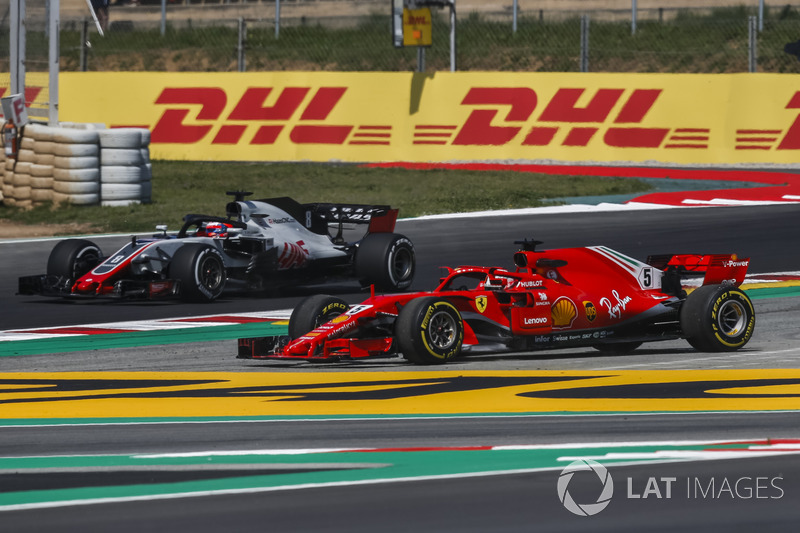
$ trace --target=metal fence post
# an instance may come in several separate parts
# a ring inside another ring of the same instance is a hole
[[[450,71],[454,73],[457,69],[456,53],[457,55],[456,44],[456,11],[455,0],[451,0],[450,5]]]
[[[635,35],[637,28],[637,0],[631,0],[631,35]]]
[[[237,56],[238,72],[246,72],[246,55],[245,55],[247,36],[247,28],[245,19],[241,16],[238,20],[238,29],[237,52]]]
[[[48,30],[49,34],[48,45],[48,124],[51,126],[57,126],[59,121],[59,82],[60,60],[60,0],[50,0],[48,16]]]
[[[162,37],[165,36],[166,30],[166,0],[161,0],[161,6],[160,29],[160,34]]]
[[[274,31],[276,41],[279,37],[280,29],[280,19],[281,15],[280,10],[280,0],[275,0],[275,26]]]
[[[26,15],[26,3],[22,0],[11,0],[10,9],[10,63],[10,94],[24,94],[26,70],[25,67],[26,45],[26,36],[24,22]]]
[[[88,67],[88,52],[89,34],[88,30],[89,26],[89,20],[84,18],[81,30],[80,45],[79,68],[81,72],[86,72]]]
[[[751,15],[748,19],[748,35],[749,39],[748,52],[748,68],[750,73],[753,73],[757,72],[757,44],[758,30],[757,17]]]
[[[580,23],[581,23],[580,30],[580,72],[589,72],[589,15],[585,14],[581,16]]]
[[[518,20],[518,0],[513,0],[512,9],[512,34],[516,34],[517,30]]]

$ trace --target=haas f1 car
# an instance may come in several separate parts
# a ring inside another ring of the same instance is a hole
[[[287,336],[239,339],[238,358],[250,359],[338,360],[402,354],[408,361],[418,364],[440,364],[471,351],[523,351],[590,346],[607,353],[632,352],[644,342],[683,338],[698,350],[711,352],[736,350],[744,346],[752,336],[755,323],[754,307],[746,294],[738,288],[743,281],[750,261],[731,254],[650,256],[645,263],[608,248],[597,246],[536,251],[537,241],[524,241],[513,257],[516,268],[466,266],[450,269],[436,290],[425,292],[372,296],[361,304],[350,306],[337,297],[318,295],[304,300],[292,312]],[[685,278],[702,276],[702,285],[687,294]]]
[[[287,197],[251,201],[245,199],[249,192],[232,192],[236,199],[226,205],[226,217],[192,214],[185,216],[183,225],[177,234],[167,234],[167,226],[157,226],[161,233],[148,238],[131,237],[130,242],[106,258],[97,245],[86,239],[70,239],[59,242],[50,253],[46,275],[19,278],[19,293],[50,296],[144,298],[179,297],[187,301],[205,302],[215,300],[227,289],[254,292],[276,288],[289,283],[300,285],[335,279],[358,280],[365,286],[375,285],[386,291],[403,291],[411,285],[415,270],[415,252],[412,242],[405,236],[393,233],[398,211],[387,206],[313,203],[301,204]],[[344,234],[356,233],[360,238],[352,242],[345,240]]]

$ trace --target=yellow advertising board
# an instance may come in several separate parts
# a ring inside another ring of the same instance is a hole
[[[408,162],[483,161],[642,162],[652,161],[677,164],[796,163],[800,154],[800,89],[795,74],[647,74],[476,72],[401,73],[269,72],[237,73],[103,73],[62,73],[60,117],[63,121],[106,123],[109,127],[142,126],[152,130],[151,154],[155,158],[182,160]]]

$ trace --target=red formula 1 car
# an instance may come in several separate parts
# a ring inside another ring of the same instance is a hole
[[[319,295],[306,299],[294,309],[289,324],[289,336],[239,339],[239,358],[268,358],[306,360],[336,360],[400,354],[416,364],[440,364],[470,351],[522,351],[587,346],[609,353],[627,353],[644,342],[684,338],[697,350],[715,352],[743,348],[754,332],[755,312],[749,297],[738,287],[744,279],[750,261],[731,254],[704,254],[651,256],[645,263],[603,246],[597,246],[537,251],[538,241],[523,241],[514,256],[515,270],[493,267],[464,266],[449,270],[437,288],[429,292],[375,295],[354,307],[335,297]],[[702,276],[702,285],[687,294],[682,279]]]

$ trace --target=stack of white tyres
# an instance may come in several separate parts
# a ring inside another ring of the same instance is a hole
[[[97,205],[100,200],[100,183],[98,135],[97,130],[61,127],[52,129],[53,171],[53,203],[66,203],[74,205]]]
[[[30,135],[33,139],[34,162],[30,167],[31,202],[35,206],[52,202],[53,196],[55,148],[56,144],[53,140],[53,136],[56,129],[47,127],[37,127],[35,128],[26,128],[25,133]]]
[[[12,187],[9,196],[13,198],[13,205],[20,208],[31,208],[33,204],[31,197],[31,169],[36,159],[36,155],[34,150],[35,140],[30,132],[25,129],[21,138],[16,160],[13,171],[13,176],[11,181]]]
[[[15,162],[14,158],[4,157],[4,171],[2,177],[2,188],[0,194],[0,200],[2,200],[4,205],[11,206],[15,205],[15,200],[13,197],[13,171]]]
[[[101,206],[122,206],[151,201],[151,171],[149,153],[150,131],[143,128],[115,128],[99,131],[100,146],[101,182]]]

